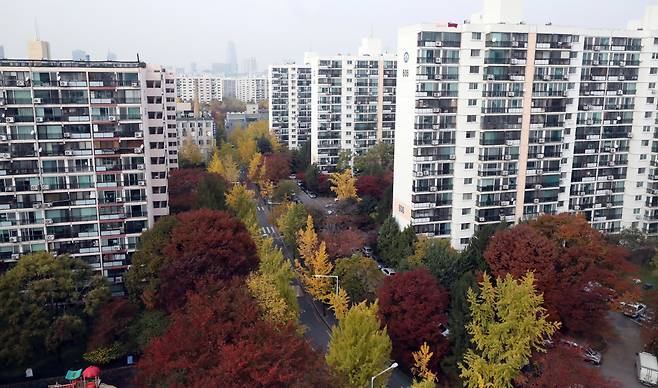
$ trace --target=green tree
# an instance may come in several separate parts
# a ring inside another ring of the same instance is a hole
[[[305,172],[310,165],[311,155],[311,142],[312,141],[308,140],[303,143],[299,145],[298,149],[293,150],[292,167],[294,172]]]
[[[338,162],[337,160],[336,167],[337,172],[341,172],[351,168],[352,153],[350,150],[344,149],[339,152]]]
[[[354,160],[354,170],[360,175],[383,175],[388,172],[393,171],[394,149],[392,144],[380,142],[363,155],[356,156]]]
[[[379,269],[376,262],[372,259],[359,255],[355,255],[351,257],[338,259],[333,273],[339,277],[341,287],[345,289],[350,299],[353,303],[358,303],[362,301],[375,302],[377,290],[384,276]]]
[[[449,239],[431,239],[429,243],[421,262],[426,265],[431,274],[446,288],[450,288],[455,281],[462,275],[462,266],[460,253],[451,247]]]
[[[133,348],[142,350],[154,339],[162,335],[168,327],[170,323],[169,316],[164,311],[158,310],[144,310],[132,322],[129,328],[130,337],[133,343]]]
[[[550,322],[543,306],[543,296],[535,291],[533,274],[529,273],[517,282],[508,274],[504,279],[497,279],[495,287],[485,272],[478,295],[471,288],[467,296],[471,313],[471,321],[466,326],[476,350],[469,349],[465,354],[463,362],[459,366],[465,385],[470,388],[490,387],[512,387],[512,380],[520,374],[520,369],[529,362],[533,351],[545,351],[543,341],[550,338],[560,327],[559,322]]]
[[[199,183],[197,187],[196,204],[195,208],[207,208],[217,210],[226,210],[225,195],[227,186],[225,180],[215,174],[206,174]]]
[[[278,182],[278,183],[273,193],[272,198],[275,201],[280,202],[288,200],[291,200],[293,195],[297,192],[297,185],[293,181],[289,180],[282,180]]]
[[[415,235],[410,226],[401,232],[396,221],[393,217],[389,217],[384,222],[380,228],[378,238],[377,248],[383,262],[388,266],[397,267],[403,259],[407,258],[413,254],[413,246],[415,239]]]
[[[125,275],[125,283],[130,299],[136,302],[142,302],[152,309],[155,296],[159,286],[159,280],[158,273],[166,259],[162,250],[169,242],[172,229],[178,224],[176,217],[172,216],[168,216],[159,219],[153,226],[141,235],[136,252],[133,254],[131,266]]]
[[[298,231],[304,227],[307,219],[308,214],[303,204],[295,203],[288,203],[284,205],[286,210],[281,217],[276,220],[277,226],[287,246],[294,247],[297,241]]]
[[[310,164],[306,169],[304,177],[306,187],[311,191],[317,193],[319,188],[319,178],[320,172],[316,164]]]
[[[258,272],[263,275],[268,277],[275,287],[280,297],[284,299],[290,311],[294,311],[296,316],[300,315],[296,292],[292,285],[293,280],[297,277],[291,266],[291,264],[284,256],[280,249],[274,246],[273,241],[269,236],[260,240],[258,251],[260,260]]]
[[[258,237],[258,233],[257,208],[254,198],[254,194],[252,190],[247,189],[246,185],[236,183],[226,195],[226,203],[230,212],[244,224],[253,236]]]
[[[0,365],[7,367],[23,365],[50,357],[60,357],[63,350],[84,345],[86,328],[85,324],[110,297],[109,289],[101,275],[92,271],[87,264],[78,259],[67,256],[54,257],[46,252],[23,255],[16,265],[0,277]]]
[[[369,306],[363,302],[352,307],[341,321],[332,330],[326,358],[327,362],[344,380],[344,387],[365,387],[369,385],[371,377],[388,367],[391,362],[390,358],[392,345],[385,328],[381,329],[377,314],[377,302]],[[390,376],[390,372],[377,378],[376,387],[386,387]]]

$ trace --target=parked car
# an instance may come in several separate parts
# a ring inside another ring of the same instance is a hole
[[[309,192],[307,193],[310,198],[317,198],[317,195],[311,192]]]
[[[641,303],[629,303],[621,302],[622,311],[625,316],[629,317],[634,319],[639,317],[646,312],[647,306]]]
[[[297,179],[296,175],[292,174],[287,177],[291,180],[295,180]]]
[[[373,253],[373,249],[369,246],[364,246],[362,249],[363,254],[367,257],[371,257]]]
[[[595,365],[600,365],[601,361],[602,361],[602,357],[601,353],[587,346],[583,346],[572,340],[566,339],[561,339],[560,342],[564,345],[577,349],[578,349],[584,361],[589,362]]]
[[[649,386],[654,386],[658,385],[658,361],[656,357],[652,354],[644,352],[636,353],[635,365],[637,372],[637,377],[640,383]]]
[[[439,332],[440,332],[442,336],[447,337],[449,336],[450,332],[449,328],[444,324],[442,323],[438,324]]]
[[[387,276],[391,276],[395,274],[396,273],[393,269],[385,267],[383,267],[380,269],[383,274]]]

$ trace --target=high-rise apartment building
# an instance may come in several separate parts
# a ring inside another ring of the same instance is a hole
[[[312,81],[311,92],[311,162],[316,164],[323,171],[333,171],[342,152],[348,153],[350,157],[364,153],[379,142],[393,143],[395,137],[396,71],[395,54],[381,54],[378,40],[364,39],[357,55],[320,56],[308,53],[304,62],[310,64]]]
[[[176,139],[175,110],[175,87],[173,74],[160,67],[137,62],[100,62],[57,60],[7,60],[0,60],[0,261],[3,267],[19,259],[21,254],[45,250],[57,254],[68,253],[83,260],[109,278],[115,292],[120,292],[123,272],[127,267],[141,233],[151,226],[158,217],[168,214],[167,169],[177,167],[177,153],[168,149],[168,138]]]
[[[177,75],[176,80],[177,97],[178,97],[183,101],[191,101],[198,100],[203,103],[208,103],[213,100],[221,101],[223,97],[223,84],[222,79],[219,75],[206,74],[202,75]]]
[[[269,88],[269,118],[270,128],[281,144],[287,145],[288,149],[296,149],[309,139],[311,120],[311,68],[307,65],[286,64],[282,65],[270,66],[268,72]]]
[[[268,99],[268,82],[267,77],[257,76],[244,76],[232,78],[235,82],[235,98],[244,102],[249,102],[256,103]]]
[[[210,112],[200,111],[195,112],[191,103],[179,103],[177,106],[176,118],[177,130],[177,139],[179,150],[187,140],[196,144],[206,160],[210,160],[214,150],[215,140],[215,122]]]
[[[605,232],[616,232],[623,228],[638,227],[652,234],[658,233],[658,129],[656,125],[656,106],[658,75],[658,18],[647,17],[629,30],[588,29],[540,25],[531,26],[520,22],[520,2],[499,1],[485,2],[485,12],[473,18],[476,22],[413,25],[399,29],[393,215],[402,226],[412,225],[417,234],[449,238],[454,247],[462,248],[480,226],[505,221],[512,223],[546,214],[580,212],[595,228]]]

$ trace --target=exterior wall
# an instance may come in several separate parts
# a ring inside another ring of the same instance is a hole
[[[322,171],[333,171],[342,152],[347,152],[351,157],[365,153],[379,141],[393,142],[395,127],[395,111],[396,65],[395,56],[387,55],[370,55],[323,57],[313,56],[309,57],[311,69],[311,162],[316,163]]]
[[[308,140],[311,121],[311,67],[290,64],[285,65],[270,66],[268,73],[269,87],[269,120],[271,129],[281,143],[285,145],[290,149],[295,149]]]
[[[47,251],[57,254],[68,253],[80,258],[109,278],[116,294],[121,292],[122,274],[129,264],[140,234],[152,224],[156,216],[167,214],[167,173],[165,133],[167,95],[173,100],[174,90],[163,83],[158,86],[150,82],[163,79],[162,69],[135,62],[95,62],[2,60],[0,66],[0,188],[0,266],[7,266],[28,252]]]
[[[398,39],[398,72],[393,215],[402,226],[412,225],[417,233],[449,238],[455,248],[463,248],[476,230],[484,225],[504,221],[513,223],[546,214],[581,212],[595,228],[605,232],[617,232],[623,228],[638,227],[652,234],[658,233],[658,175],[651,162],[658,166],[658,141],[651,140],[656,126],[656,84],[658,76],[658,46],[652,31],[587,30],[562,27],[497,24],[417,25],[400,29]]]
[[[179,147],[183,147],[183,142],[189,139],[190,140],[195,142],[206,159],[209,160],[212,156],[214,150],[215,128],[214,120],[209,116],[203,117],[199,117],[179,115],[177,119],[177,139]]]
[[[266,77],[253,77],[250,76],[246,77],[234,78],[235,84],[235,96],[239,101],[257,103],[268,98],[268,82]]]

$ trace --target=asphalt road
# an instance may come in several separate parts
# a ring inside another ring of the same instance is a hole
[[[645,387],[637,381],[634,363],[635,353],[643,351],[643,344],[640,333],[640,325],[635,321],[618,312],[609,312],[608,318],[614,330],[614,338],[609,340],[608,347],[604,354],[600,368],[602,373],[606,376],[614,379],[620,383],[622,387],[628,388]]]
[[[316,350],[326,353],[327,348],[330,337],[331,327],[336,324],[336,320],[330,310],[325,310],[324,306],[314,301],[311,296],[302,290],[302,294],[298,299],[300,310],[300,321],[307,329],[305,333],[306,336]],[[257,210],[257,217],[261,228],[261,232],[267,234],[272,237],[276,245],[281,248],[286,258],[292,262],[293,258],[292,252],[284,245],[281,236],[275,226],[269,223],[268,219],[269,209],[263,200],[258,197]],[[412,379],[398,368],[394,370],[388,385],[391,388],[409,387]],[[299,192],[298,195],[301,201],[305,204],[319,208],[323,208],[325,203],[333,202],[333,200],[321,199],[322,198],[313,199],[309,197],[303,192]],[[303,290],[298,280],[295,280],[295,284]]]

